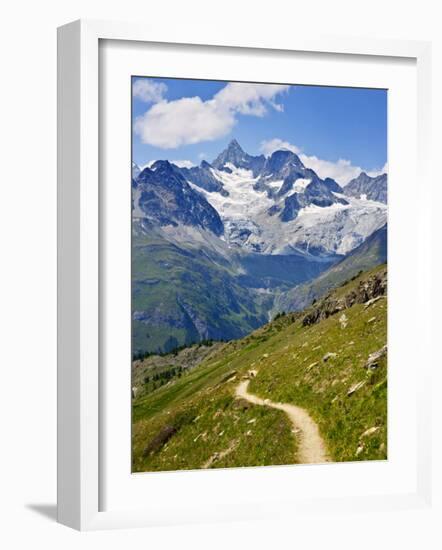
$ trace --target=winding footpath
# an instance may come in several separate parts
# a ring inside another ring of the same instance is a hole
[[[242,380],[236,389],[236,396],[244,399],[255,405],[265,406],[284,411],[288,416],[296,431],[299,431],[299,446],[297,454],[297,459],[299,463],[311,463],[315,464],[320,463],[329,462],[326,446],[319,432],[319,428],[315,422],[303,408],[290,404],[273,402],[267,399],[262,399],[248,392],[249,380]]]

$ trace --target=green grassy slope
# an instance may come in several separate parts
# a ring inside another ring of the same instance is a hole
[[[250,383],[250,391],[263,398],[295,404],[304,407],[317,422],[332,459],[337,461],[383,459],[387,458],[387,371],[386,356],[382,354],[373,368],[365,368],[370,355],[381,350],[386,343],[387,301],[385,296],[372,302],[368,301],[367,289],[379,288],[378,282],[386,278],[386,266],[381,266],[358,277],[332,292],[305,312],[285,315],[240,340],[220,345],[197,366],[184,372],[150,393],[142,393],[133,400],[133,471],[147,471],[297,463],[297,438],[287,417],[282,411],[253,405],[235,397],[235,390],[242,377],[252,368],[259,373]],[[305,319],[317,318],[317,322],[307,325]]]

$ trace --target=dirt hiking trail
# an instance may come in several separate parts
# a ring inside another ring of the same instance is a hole
[[[297,455],[297,461],[300,463],[320,463],[329,462],[326,446],[319,432],[318,426],[303,408],[290,404],[273,402],[267,399],[262,399],[248,392],[249,380],[242,380],[236,389],[236,396],[244,399],[255,405],[265,406],[284,411],[290,419],[299,438],[299,445]]]

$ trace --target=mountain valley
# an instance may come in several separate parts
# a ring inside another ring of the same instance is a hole
[[[344,187],[331,178],[321,179],[312,169],[305,167],[298,155],[288,150],[277,150],[267,157],[248,155],[235,139],[211,164],[203,160],[199,166],[181,168],[167,160],[159,160],[142,169],[132,164],[133,228],[132,274],[133,356],[149,353],[162,353],[203,340],[228,340],[242,338],[267,322],[278,312],[299,310],[345,279],[386,261],[386,201],[387,174],[372,178],[364,173]]]

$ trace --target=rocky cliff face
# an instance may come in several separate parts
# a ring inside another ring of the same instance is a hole
[[[233,139],[228,146],[212,163],[213,168],[228,172],[231,172],[232,166],[234,167],[251,171],[254,177],[261,172],[262,168],[266,161],[265,156],[264,155],[254,156],[247,154],[240,146],[236,139]]]
[[[308,326],[317,323],[349,308],[356,304],[363,304],[370,305],[387,294],[387,267],[381,271],[376,273],[366,279],[359,282],[356,287],[352,289],[343,295],[338,297],[336,292],[326,296],[317,303],[312,310],[303,318],[302,322],[303,326]]]
[[[348,201],[342,197],[338,197],[330,190],[328,185],[317,177],[313,177],[308,185],[300,192],[295,192],[285,199],[284,203],[284,207],[281,212],[280,217],[283,222],[287,222],[295,219],[303,208],[310,206],[316,206],[322,208],[329,207],[335,204],[348,205]]]
[[[224,189],[222,182],[214,176],[211,165],[203,160],[199,166],[188,168],[181,168],[181,173],[187,181],[189,181],[195,185],[209,192],[219,192],[222,196],[226,197],[230,194]]]
[[[157,161],[149,168],[145,168],[134,181],[135,186],[133,191],[134,205],[134,215],[155,222],[161,226],[181,224],[200,227],[208,230],[219,236],[224,232],[223,224],[218,213],[201,194],[192,189],[183,176],[178,168],[166,161]]]
[[[344,189],[344,193],[348,196],[359,198],[364,197],[369,200],[381,202],[387,205],[387,182],[388,178],[386,173],[376,177],[370,177],[365,172],[361,172],[361,174],[356,178],[350,181]]]

